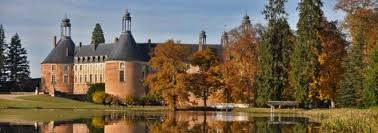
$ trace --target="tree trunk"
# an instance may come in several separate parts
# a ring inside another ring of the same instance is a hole
[[[335,103],[333,99],[331,97],[331,109],[335,108]]]
[[[177,109],[177,104],[176,106],[177,102],[176,104],[177,100],[177,97],[175,95],[172,100],[173,100],[173,108],[175,112]]]

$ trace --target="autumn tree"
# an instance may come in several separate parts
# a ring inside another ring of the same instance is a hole
[[[369,63],[374,48],[376,44],[376,40],[378,37],[378,2],[375,0],[338,0],[336,5],[335,8],[346,12],[346,16],[344,22],[344,26],[349,32],[353,42],[357,37],[357,33],[360,27],[364,31],[363,36],[366,37],[366,45],[364,46],[363,55],[363,59],[365,63]]]
[[[342,77],[343,71],[342,66],[342,62],[343,58],[348,54],[346,50],[348,43],[344,38],[344,34],[337,28],[337,22],[330,22],[323,18],[319,34],[322,50],[319,56],[320,68],[320,88],[319,96],[320,100],[325,100],[330,102],[332,109],[335,105],[334,102],[336,99],[337,94],[337,90],[340,88],[338,84]]]
[[[152,68],[155,72],[149,75],[145,81],[145,83],[152,91],[154,93],[161,95],[166,102],[174,109],[178,108],[177,107],[178,100],[186,100],[188,96],[187,92],[184,90],[185,88],[183,81],[185,75],[188,68],[187,62],[190,55],[189,51],[184,46],[177,44],[172,40],[168,40],[167,42],[158,45],[153,49],[152,54],[152,58],[148,63]]]
[[[220,89],[219,84],[220,86],[219,78],[218,78],[221,71],[219,69],[219,59],[215,53],[210,49],[203,49],[205,50],[195,52],[192,56],[190,61],[192,66],[194,67],[198,67],[200,71],[189,74],[185,81],[187,82],[186,85],[189,91],[193,93],[196,97],[202,98],[205,107],[207,107],[207,103],[208,97],[216,91]]]
[[[263,33],[262,38],[262,43],[260,46],[260,67],[265,69],[261,69],[261,73],[259,75],[258,85],[259,85],[257,98],[260,105],[264,105],[268,100],[284,100],[284,95],[283,97],[284,92],[290,92],[287,90],[288,86],[289,60],[293,42],[294,38],[293,34],[290,29],[289,25],[287,21],[287,14],[285,10],[285,4],[288,0],[269,0],[268,4],[265,7],[263,14],[265,15],[265,19],[268,21],[268,25],[267,30]]]
[[[299,20],[297,24],[297,40],[293,50],[291,65],[290,79],[290,83],[294,90],[294,95],[296,100],[301,102],[308,109],[312,103],[316,103],[319,96],[320,76],[320,66],[319,57],[321,50],[321,42],[318,34],[323,15],[321,8],[323,4],[322,4],[321,0],[301,0],[298,7],[299,13]]]
[[[358,32],[357,37],[354,41],[352,46],[351,51],[346,60],[343,66],[344,66],[345,71],[343,75],[343,79],[340,82],[340,89],[338,92],[338,102],[340,106],[346,107],[357,106],[361,106],[361,99],[363,87],[364,74],[363,73],[365,65],[363,61],[362,62],[363,57],[362,52],[363,54],[363,48],[366,43],[363,34],[362,27]]]
[[[230,39],[225,49],[225,63],[228,63],[230,69],[225,71],[230,71],[225,74],[227,86],[229,86],[231,91],[232,100],[235,102],[240,102],[249,103],[253,105],[255,104],[256,96],[256,77],[259,70],[258,51],[259,43],[256,37],[256,33],[252,30],[247,29],[247,30],[232,31],[232,39]]]

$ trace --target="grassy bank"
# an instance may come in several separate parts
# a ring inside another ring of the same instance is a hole
[[[372,107],[374,108],[362,109],[354,109],[350,108],[336,109],[313,110],[305,111],[303,113],[304,115],[314,119],[320,122],[323,130],[338,132],[378,132],[378,107]]]
[[[322,130],[332,132],[378,132],[378,107],[373,107],[366,109],[345,108],[333,109],[315,109],[311,110],[293,109],[275,109],[274,112],[277,113],[287,114],[292,113],[298,114],[310,118],[314,121],[321,123]],[[245,108],[243,109],[239,109],[233,110],[239,112],[260,113],[270,113],[270,108]]]
[[[164,107],[158,106],[149,106],[143,107],[139,106],[123,107],[111,106],[107,106],[85,102],[77,101],[69,99],[56,97],[51,97],[47,95],[42,95],[24,96],[20,96],[13,100],[5,99],[1,99],[1,94],[0,97],[0,109],[87,109],[108,110],[134,110],[155,111],[159,111],[168,110]]]

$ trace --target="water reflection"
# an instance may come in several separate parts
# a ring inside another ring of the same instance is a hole
[[[293,115],[269,114],[256,114],[225,112],[143,112],[113,112],[105,115],[97,116],[90,118],[83,118],[67,121],[58,121],[26,123],[0,123],[0,133],[72,133],[120,133],[118,132],[127,133],[199,133],[250,133],[271,132],[275,133],[296,132],[321,132],[318,130],[319,124],[310,121],[306,118]]]

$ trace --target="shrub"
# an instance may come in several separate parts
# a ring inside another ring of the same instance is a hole
[[[101,92],[105,92],[105,84],[103,83],[94,83],[96,84],[92,84],[88,85],[90,86],[87,92],[86,96],[88,101],[93,102],[92,99],[93,101],[92,95],[93,97],[93,93],[97,91]]]
[[[93,93],[92,94],[92,99],[93,103],[100,104],[102,104],[105,100],[106,95],[105,92],[101,91],[97,91]]]
[[[135,106],[137,105],[144,106],[148,105],[146,106],[157,105],[161,105],[161,99],[158,99],[160,98],[155,96],[149,95],[145,96],[139,97],[128,97],[124,98],[124,102],[128,105],[131,105]]]

